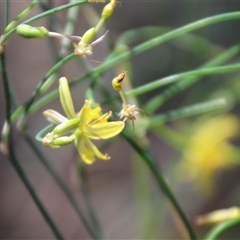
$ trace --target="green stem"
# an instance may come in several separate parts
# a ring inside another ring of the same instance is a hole
[[[65,26],[64,31],[65,34],[72,35],[74,31],[74,26],[78,18],[78,7],[72,7],[74,8],[70,8],[67,13],[67,22]],[[63,37],[61,44],[60,55],[61,57],[65,55],[67,52],[67,50],[70,46],[72,44],[68,39],[64,38]],[[71,0],[70,3],[72,3],[76,0]]]
[[[163,43],[179,36],[191,31],[204,27],[218,22],[232,20],[240,17],[240,12],[235,12],[231,13],[223,14],[212,17],[206,18],[184,26],[178,29],[174,30],[148,41],[141,44],[129,51],[109,60],[98,67],[82,76],[81,78],[77,79],[70,83],[71,88],[72,87],[81,82],[91,77],[99,76],[115,65],[121,62],[131,58],[139,54],[159,45]],[[58,90],[54,90],[39,101],[44,101],[42,102],[37,102],[30,110],[32,113],[50,101],[54,99],[58,96]],[[146,92],[143,87],[147,86],[147,91],[155,89],[154,82],[135,89],[126,93],[127,96],[135,96]],[[192,76],[196,74],[200,74],[202,70],[195,70],[197,71],[192,71],[181,74],[187,74],[181,76],[177,75],[173,75],[172,77],[181,78]],[[214,72],[214,68],[210,68],[210,72],[207,73],[208,69],[203,72],[202,71],[202,75],[217,74],[220,68],[215,68],[215,74]],[[156,83],[162,86],[171,82],[178,81],[174,79],[171,81],[170,77],[160,79],[168,82],[162,85],[162,83]],[[14,122],[19,116],[20,111],[18,108],[18,115],[15,111],[13,118]],[[225,71],[232,71],[229,69],[225,69]],[[232,69],[233,72],[239,69]],[[35,109],[36,105],[39,108]]]
[[[200,76],[211,75],[230,72],[235,71],[240,71],[240,64],[233,64],[231,65],[218,67],[208,68],[190,71],[178,74],[173,75],[160,79],[156,80],[153,82],[134,89],[125,93],[127,97],[128,96],[137,96],[155,89],[166,85],[183,79],[188,77],[195,76]],[[30,108],[31,104],[29,106],[29,113],[33,113],[37,110],[42,107],[51,100],[55,99],[58,95],[58,90],[54,90],[49,94],[44,97]],[[79,79],[73,81],[68,85],[72,87],[82,80],[86,79],[86,75],[88,77],[90,77],[92,73],[94,77],[94,73],[90,72],[89,72]],[[20,115],[22,111],[21,107],[15,111],[12,116],[12,121],[16,121],[16,120]],[[112,97],[114,98],[109,98],[108,102],[110,102],[114,100],[116,98]]]
[[[228,103],[226,99],[222,98],[218,99],[217,99],[198,104],[193,105],[191,106],[180,108],[181,109],[171,111],[164,114],[160,114],[153,117],[149,120],[149,124],[148,126],[149,128],[153,128],[158,126],[166,122],[171,121],[178,119],[187,117],[192,116],[210,111],[222,109],[224,109],[228,107]]]
[[[167,183],[163,177],[159,172],[152,158],[147,155],[145,151],[143,151],[141,147],[137,144],[135,140],[134,140],[126,134],[122,133],[123,136],[141,157],[147,165],[155,177],[158,184],[168,199],[174,207],[186,228],[188,232],[189,236],[191,240],[196,240],[197,238],[192,228],[180,206],[174,196],[169,187]]]
[[[30,107],[34,101],[38,96],[40,93],[41,88],[44,84],[49,78],[53,74],[58,71],[61,67],[69,61],[73,59],[75,56],[74,52],[73,54],[69,55],[60,61],[53,67],[51,68],[45,76],[38,84],[35,90],[32,95],[32,96],[24,105],[25,114],[27,114]]]
[[[219,224],[212,229],[211,230],[206,236],[204,239],[209,240],[216,240],[219,235],[223,232],[229,229],[230,228],[240,224],[240,220],[239,219],[237,220],[232,220]]]
[[[144,109],[150,114],[152,113],[162,105],[168,100],[180,92],[186,89],[202,78],[196,77],[191,77],[191,76],[179,82],[177,82],[162,92],[161,95],[154,97],[145,105]],[[237,44],[221,54],[198,69],[202,69],[212,67],[223,64],[224,63],[228,61],[234,57],[239,53],[240,49],[240,45],[238,44]]]
[[[127,96],[138,95],[154,90],[157,88],[164,86],[169,84],[183,79],[189,77],[194,76],[201,77],[199,76],[213,75],[224,74],[229,72],[240,71],[240,64],[231,64],[231,65],[215,67],[213,67],[201,69],[190,71],[178,74],[170,75],[170,76],[159,79],[156,80],[150,83],[144,85],[133,90],[127,92],[126,94]]]
[[[93,224],[95,230],[98,234],[99,238],[97,239],[105,239],[103,236],[102,230],[100,224],[100,222],[97,215],[91,195],[89,189],[87,172],[85,167],[81,162],[78,167],[78,170],[81,182],[81,188],[85,203],[87,207],[88,212],[90,216],[92,224]]]
[[[8,24],[9,20],[9,1],[7,0],[5,0],[4,9],[5,7],[4,14],[4,30]]]
[[[17,16],[15,18],[12,22],[10,22],[6,28],[5,27],[4,34],[5,34],[15,27],[18,21],[27,16],[32,10],[39,2],[38,0],[33,0],[31,4],[25,9]]]
[[[4,139],[5,143],[6,143],[6,147],[8,150],[8,156],[13,166],[29,192],[31,196],[38,208],[41,213],[57,239],[64,239],[64,238],[52,219],[47,211],[44,206],[31,183],[28,178],[15,155],[15,151],[14,146],[12,134],[11,115],[11,96],[9,87],[8,80],[5,63],[5,55],[3,52],[0,56],[1,68],[5,98],[6,102],[6,119],[8,127],[8,134],[6,135],[6,139]]]
[[[32,139],[26,130],[25,128],[23,131],[22,129],[22,133],[25,138],[25,139],[34,152],[38,157],[41,162],[60,187],[76,211],[83,223],[86,228],[94,239],[99,239],[99,235],[95,229],[89,221],[83,210],[79,204],[76,200],[74,196],[71,192],[68,187],[62,179],[54,169],[49,163],[46,158],[41,152],[38,148],[36,144]]]

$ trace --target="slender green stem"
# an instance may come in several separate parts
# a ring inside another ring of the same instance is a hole
[[[46,158],[39,149],[25,128],[23,131],[22,129],[22,133],[25,138],[25,139],[34,152],[38,157],[41,162],[45,167],[50,174],[54,179],[65,194],[72,205],[81,219],[84,225],[88,230],[91,235],[94,239],[99,239],[99,237],[96,231],[91,224],[88,219],[80,205],[76,200],[74,196],[69,189],[65,183],[62,179],[47,160]]]
[[[11,96],[9,87],[8,80],[5,63],[5,54],[3,53],[0,55],[1,69],[3,81],[4,91],[6,103],[6,119],[8,127],[8,134],[6,135],[6,139],[4,139],[5,143],[6,143],[6,147],[8,150],[8,156],[13,166],[26,187],[39,210],[42,214],[47,223],[51,229],[56,238],[60,240],[64,238],[47,211],[44,206],[34,189],[26,174],[19,163],[18,159],[16,158],[12,134],[11,115]]]
[[[4,8],[5,8],[4,13],[4,30],[8,24],[9,20],[9,0],[5,0],[4,3],[5,1]]]
[[[159,95],[155,97],[154,97],[145,105],[144,109],[150,114],[152,113],[162,105],[168,100],[177,94],[186,89],[202,78],[198,77],[189,76],[191,77],[186,78],[181,81],[177,82],[168,88]],[[228,61],[234,57],[239,53],[240,49],[240,44],[237,44],[221,54],[198,69],[202,69],[212,67],[223,64],[224,63]]]
[[[49,71],[48,72],[45,76],[38,84],[34,92],[33,93],[32,97],[24,104],[25,108],[25,113],[26,115],[30,107],[34,101],[38,96],[40,92],[41,88],[43,85],[51,75],[58,71],[61,67],[69,61],[73,59],[75,56],[74,52],[73,54],[70,55],[66,57],[60,61]]]
[[[41,213],[57,239],[61,240],[65,239],[64,238],[62,234],[56,225],[48,212],[41,201],[35,190],[33,185],[32,185],[23,169],[20,165],[18,160],[15,155],[13,144],[11,137],[10,135],[9,137],[9,141],[10,143],[8,144],[10,155],[9,153],[9,157],[13,166],[29,192],[31,196],[38,208]]]
[[[136,96],[154,90],[159,87],[165,86],[166,85],[183,79],[188,77],[195,76],[201,76],[218,74],[223,73],[221,74],[226,73],[234,71],[240,71],[240,64],[232,64],[232,65],[217,67],[201,69],[182,73],[173,75],[160,79],[156,80],[153,82],[134,89],[125,93],[127,97],[128,96]],[[58,90],[56,90],[47,95],[34,105],[30,109],[31,103],[29,106],[29,113],[33,113],[37,110],[42,107],[51,100],[55,99],[58,95]],[[74,86],[81,80],[85,79],[86,76],[90,78],[90,75],[95,73],[89,72],[81,78],[70,83],[69,86]],[[12,117],[12,121],[15,121],[20,115],[22,111],[21,106],[19,110],[18,108],[13,114]],[[111,98],[109,98],[108,102],[114,101],[115,97]]]
[[[98,234],[99,238],[97,239],[104,239],[103,234],[97,214],[89,189],[88,180],[87,171],[84,165],[80,163],[79,167],[78,167],[80,179],[81,181],[81,189],[87,209],[91,219],[91,221],[93,225],[95,230]]]
[[[234,20],[232,19],[240,18],[240,12],[235,12],[231,13],[223,14],[203,19],[174,30],[148,41],[141,44],[126,53],[121,54],[116,57],[109,60],[98,67],[82,76],[81,78],[77,79],[70,83],[71,88],[72,87],[81,82],[91,77],[99,76],[115,65],[121,62],[131,58],[139,54],[170,40],[186,33],[209,25],[223,21]],[[50,101],[54,99],[58,96],[58,90],[54,90],[39,101],[43,102],[38,102],[29,110],[33,113],[36,110],[43,106]],[[197,71],[202,71],[204,70],[199,70],[182,73],[187,75],[181,75],[183,76],[173,75],[176,78],[182,78],[199,74],[203,76],[204,75],[212,74],[217,74],[220,67],[215,69],[215,73],[213,68],[210,68],[210,72],[208,74],[206,68],[203,73]],[[135,89],[126,93],[127,96],[135,96],[146,92],[144,88],[146,85]],[[162,86],[171,82],[173,82],[178,80],[173,78],[172,81],[170,77],[160,79],[165,80],[165,84],[163,83],[156,83],[161,85]],[[147,91],[153,90],[155,87],[153,82],[147,85]],[[19,116],[20,110],[18,109],[12,117],[14,122]],[[238,69],[226,69],[222,72],[229,71],[237,71]],[[36,105],[39,108],[35,109]],[[159,82],[160,80],[156,80]]]
[[[171,111],[164,114],[157,115],[153,117],[149,120],[149,124],[148,126],[149,128],[153,128],[166,122],[171,121],[178,119],[187,117],[192,116],[210,111],[222,109],[222,110],[227,108],[229,104],[228,103],[226,99],[222,98],[218,99],[217,99],[198,104],[196,104],[191,106],[180,108],[181,109]]]
[[[240,224],[240,220],[239,219],[237,220],[233,220],[227,221],[217,225],[213,228],[211,230],[206,236],[204,239],[209,240],[216,240],[219,235],[223,232],[229,229],[230,228]]]
[[[69,9],[67,15],[67,24],[65,25],[64,32],[65,34],[72,35],[74,31],[74,26],[78,18],[78,7],[73,7]],[[60,56],[64,56],[66,54],[67,50],[72,43],[67,39],[65,38],[63,38],[61,44]],[[69,1],[72,3],[76,1],[74,0]]]
[[[9,23],[8,26],[7,25],[4,31],[4,35],[5,34],[15,27],[18,21],[27,16],[32,10],[39,2],[38,0],[33,0],[31,4],[18,15],[16,16],[14,20]]]
[[[152,158],[148,155],[146,153],[136,142],[133,138],[124,133],[122,133],[123,136],[141,157],[147,165],[155,177],[158,184],[168,199],[174,207],[186,228],[188,232],[189,236],[191,240],[196,240],[197,238],[191,225],[188,221],[184,213],[181,208],[170,189],[167,183],[163,177],[159,172]]]
[[[157,88],[164,86],[169,84],[183,79],[188,77],[195,76],[197,77],[209,75],[214,75],[223,74],[236,71],[240,71],[240,64],[231,64],[231,65],[207,68],[195,70],[182,73],[173,75],[159,79],[127,92],[126,95],[129,96],[135,95],[134,96],[143,94],[144,93],[154,90]]]

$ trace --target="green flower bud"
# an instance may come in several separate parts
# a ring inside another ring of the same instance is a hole
[[[83,36],[81,40],[81,42],[85,44],[89,44],[92,40],[94,37],[96,33],[96,29],[94,28],[90,28],[92,29],[87,30]]]
[[[71,142],[72,144],[73,139],[72,137],[64,136],[62,137],[60,137],[54,140],[53,140],[52,144],[56,146],[65,146],[70,144]]]
[[[33,27],[29,25],[25,24],[20,24],[20,25],[16,27],[16,32],[21,36],[25,38],[43,38],[47,36],[48,36],[49,31],[44,27]]]
[[[114,10],[114,6],[110,3],[108,4],[104,7],[104,8],[102,12],[101,18],[105,20],[111,16]]]
[[[71,119],[67,121],[60,124],[54,128],[52,132],[54,135],[58,135],[59,136],[67,133],[71,131],[75,130],[78,125],[80,121],[80,119],[78,118],[75,118]]]

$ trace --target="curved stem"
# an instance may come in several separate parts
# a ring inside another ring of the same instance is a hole
[[[213,100],[200,103],[185,107],[175,110],[170,111],[166,113],[157,115],[153,117],[149,120],[149,123],[148,128],[154,128],[166,122],[171,121],[182,118],[184,118],[188,117],[207,112],[222,109],[226,109],[229,105],[227,99],[223,98],[218,98],[220,99],[215,99]]]
[[[136,88],[130,91],[126,92],[126,96],[136,96],[154,90],[159,87],[165,86],[166,85],[183,79],[189,77],[194,76],[198,76],[198,77],[202,76],[220,74],[236,71],[240,71],[240,64],[232,64],[232,65],[217,67],[207,68],[196,70],[186,72],[165,77],[161,79],[156,80],[152,82]],[[58,96],[58,90],[54,90],[32,106],[30,109],[32,102],[29,106],[28,112],[33,113],[50,101],[54,99]],[[11,118],[13,122],[14,121],[21,115],[23,109],[20,106],[13,114]],[[79,79],[77,80],[72,81],[69,85],[71,87],[75,86],[80,80],[84,80],[86,76],[88,77],[93,73],[91,72],[90,72],[85,75]],[[116,98],[114,97],[110,98],[109,98],[107,102],[111,102]]]
[[[5,34],[15,27],[18,21],[27,16],[32,10],[39,2],[38,0],[33,0],[29,6],[25,9],[10,22],[6,27],[4,31],[4,35]]]
[[[75,80],[70,83],[70,88],[85,80],[93,76],[98,75],[98,76],[105,72],[112,67],[117,64],[128,59],[132,58],[137,55],[159,45],[165,42],[175,38],[189,32],[218,22],[231,20],[235,19],[240,18],[240,12],[234,12],[232,13],[222,14],[212,17],[206,18],[184,26],[155,38],[149,41],[144,42],[131,50],[125,53],[118,55],[118,56],[108,60],[104,63],[98,67],[82,76],[81,78]],[[54,99],[58,96],[58,91],[54,90],[43,98],[41,101],[43,102],[37,102],[30,111],[33,113],[35,110],[35,105],[39,108],[43,106],[50,101]],[[126,92],[126,96],[135,96],[146,92],[155,89],[155,81],[147,85],[148,89],[144,90],[145,85],[128,92]],[[213,73],[214,69],[212,67],[209,73],[206,72],[209,71],[205,69],[187,72],[181,74],[187,74],[182,76],[172,75],[176,78],[180,78],[189,76],[193,76],[196,74],[201,74],[201,73],[197,71],[204,71],[201,75],[213,74],[217,74],[221,67],[215,69],[215,73]],[[17,110],[12,117],[14,121],[19,117],[21,110],[17,108]],[[165,79],[166,83],[156,83],[160,86],[165,85],[171,82],[170,77],[161,79],[161,80]],[[176,79],[172,79],[172,82],[177,81]],[[239,69],[232,69],[232,71],[236,71]],[[231,70],[225,69],[226,72]]]
[[[156,180],[159,186],[162,190],[179,215],[188,232],[189,236],[191,240],[196,240],[197,238],[193,229],[191,225],[188,221],[184,213],[181,208],[170,189],[167,183],[163,177],[158,170],[152,158],[146,154],[146,152],[137,144],[135,140],[134,140],[126,134],[122,133],[124,137],[141,157],[147,165],[155,177]]]
[[[145,105],[144,108],[149,114],[151,114],[164,104],[165,102],[175,96],[175,95],[188,88],[201,79],[200,77],[191,76],[181,81],[177,82],[169,87],[160,94],[162,95],[158,95],[149,100]],[[218,66],[228,61],[239,54],[240,50],[240,44],[237,44],[225,51],[221,54],[208,62],[199,68],[200,69],[201,69]]]
[[[32,95],[32,96],[24,105],[25,111],[25,113],[26,115],[30,107],[36,98],[40,93],[41,88],[43,85],[47,80],[53,74],[61,67],[66,63],[71,60],[75,57],[75,56],[74,52],[73,54],[69,55],[60,61],[52,68],[51,69],[45,76],[38,84],[35,90]]]
[[[5,0],[5,2],[4,9],[5,7],[4,14],[4,30],[8,24],[9,20],[9,0]]]
[[[240,64],[233,64],[229,65],[216,67],[212,67],[189,71],[177,74],[171,75],[170,76],[155,80],[152,82],[139,87],[127,92],[126,94],[127,96],[138,95],[154,90],[157,88],[161,87],[180,80],[184,79],[184,78],[196,76],[197,77],[209,75],[214,75],[223,74],[236,71],[240,71]]]
[[[78,170],[81,182],[81,188],[85,203],[93,225],[95,230],[98,234],[99,238],[97,239],[106,239],[103,237],[103,233],[101,228],[99,219],[98,218],[97,213],[95,209],[93,201],[89,190],[88,180],[87,171],[83,163],[82,165],[81,162],[78,167]]]
[[[100,239],[99,235],[92,225],[89,221],[83,210],[80,205],[77,201],[74,196],[71,192],[68,187],[62,179],[54,169],[49,163],[45,157],[38,148],[36,144],[32,139],[26,130],[25,128],[22,132],[27,142],[38,157],[47,170],[54,179],[65,194],[68,199],[74,208],[81,219],[84,225],[94,239]]]
[[[6,118],[8,129],[6,137],[6,139],[4,139],[8,153],[8,157],[10,160],[13,166],[29,192],[31,196],[38,208],[41,213],[57,239],[64,239],[64,238],[52,219],[34,189],[33,185],[32,185],[23,169],[19,163],[19,162],[15,155],[14,143],[13,142],[12,135],[11,114],[11,97],[5,63],[5,55],[3,52],[0,56],[1,68],[5,98],[6,102]]]
[[[240,224],[240,219],[236,220],[232,220],[219,224],[213,228],[211,230],[206,236],[204,239],[209,240],[216,240],[219,235],[223,232],[236,225]]]

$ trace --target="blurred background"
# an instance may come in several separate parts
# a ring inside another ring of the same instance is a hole
[[[188,138],[193,141],[185,147],[171,140],[161,127],[154,133],[150,131],[140,140],[149,147],[158,165],[200,239],[204,237],[210,227],[201,227],[194,224],[196,216],[218,209],[239,206],[240,202],[240,173],[238,153],[239,137],[239,99],[240,94],[239,73],[229,73],[229,74],[206,77],[186,90],[178,94],[155,112],[162,113],[185,106],[201,102],[213,97],[224,96],[232,103],[223,115],[230,117],[224,119],[214,118],[216,122],[208,122],[209,116],[197,116],[175,121],[167,125],[168,130],[173,129],[179,134],[172,139]],[[144,163],[124,139],[116,137],[109,140],[109,146],[103,150],[111,156],[111,160],[107,162],[98,160],[95,164],[87,167],[89,187],[101,226],[107,239],[184,239],[184,234],[174,211],[158,188],[154,179]],[[131,85],[136,87],[168,75],[195,69],[239,42],[239,20],[218,23],[193,32],[194,36],[165,43],[131,59]],[[114,48],[120,38],[126,31],[144,28],[149,31],[160,28],[164,31],[174,29],[195,21],[218,14],[237,11],[240,9],[240,1],[162,1],[120,1],[112,17],[106,21],[105,29],[109,30],[106,40],[95,46],[91,58],[102,62]],[[50,239],[54,236],[9,161],[1,153],[0,161],[0,239]],[[26,39],[14,34],[7,43],[6,56],[8,75],[12,87],[20,104],[24,103],[31,95],[38,83],[54,64],[54,48],[59,48],[59,41],[50,39]],[[67,239],[87,239],[91,238],[75,211],[59,187],[40,162],[19,133],[15,131],[14,137],[16,150],[20,163],[29,177],[49,212]],[[73,145],[57,149],[48,149],[37,142],[38,147],[46,156],[74,194],[79,202],[85,207],[80,183],[76,170],[76,164],[78,157]],[[213,166],[209,163],[215,158],[214,152],[200,167],[203,172],[196,170],[197,166],[186,161],[189,151],[195,147],[194,140],[196,136],[205,138],[206,143],[212,139],[207,134],[218,122],[222,122],[213,134],[220,135],[220,129],[227,129],[223,148],[219,147],[216,151],[227,148],[226,152],[220,153],[224,159],[222,167]],[[104,5],[99,3],[80,6],[74,34],[81,35],[94,24]],[[28,118],[28,129],[32,138],[48,124],[41,112],[49,108],[63,112],[57,99]],[[84,64],[89,67],[98,65],[84,58],[84,63],[79,64],[75,61],[71,61],[59,72],[59,76],[66,76],[70,81],[84,74]],[[84,82],[71,89],[76,109],[82,108],[88,83]],[[122,71],[122,65],[111,70],[101,77],[103,84],[114,96],[118,94],[111,89],[111,79]],[[10,1],[10,20],[26,8],[31,1]],[[151,98],[161,94],[166,88],[161,89],[142,95],[138,99],[140,108]],[[239,227],[235,227],[221,235],[221,239],[237,239],[240,235]],[[2,80],[0,87],[1,126],[5,123],[5,104]],[[128,46],[131,48],[157,34],[153,31],[133,42]],[[33,26],[44,26],[50,29],[51,18],[44,18],[36,22]],[[0,31],[3,33],[4,1],[0,1]],[[54,15],[60,25],[66,22],[66,11]],[[55,7],[67,3],[66,1],[44,1],[45,6]],[[39,6],[32,11],[31,17],[44,10]],[[198,136],[200,126],[206,129],[206,136]],[[96,91],[96,101],[101,101],[102,97]],[[238,55],[229,63],[237,63],[239,59]],[[143,115],[138,121],[143,122],[147,116]],[[58,88],[57,81],[51,89]],[[106,105],[103,109],[108,110],[112,107]]]

